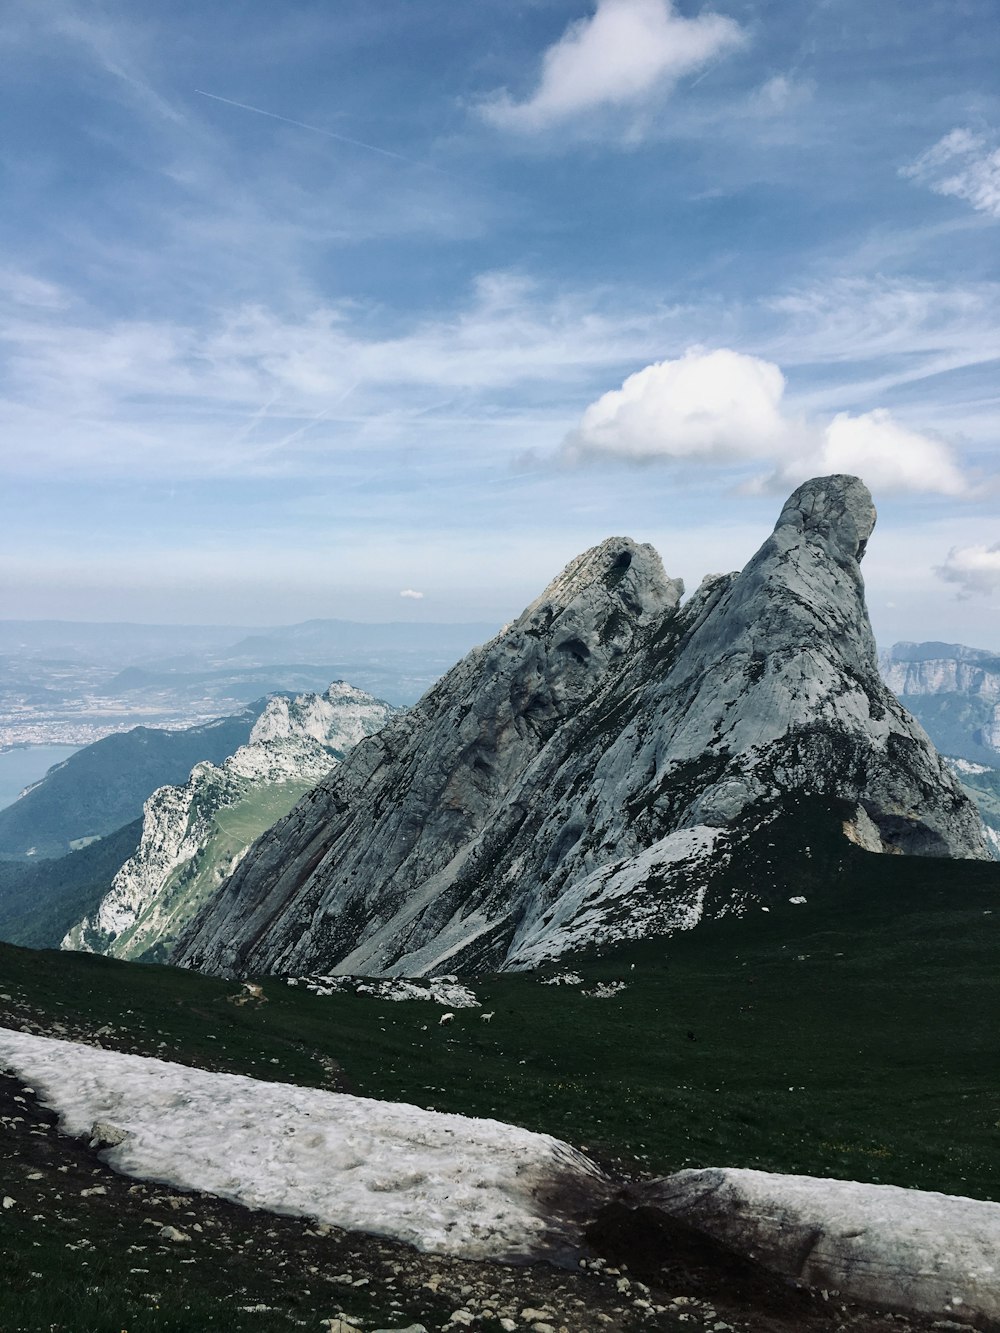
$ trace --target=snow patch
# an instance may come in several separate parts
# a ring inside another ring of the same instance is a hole
[[[879,1184],[786,1175],[734,1168],[685,1170],[647,1187],[642,1199],[708,1232],[739,1252],[749,1254],[774,1271],[816,1287],[838,1289],[843,1296],[909,1311],[940,1315],[957,1313],[963,1322],[1000,1317],[1000,1204]]]
[[[600,867],[561,892],[555,906],[531,918],[513,942],[505,967],[518,970],[531,968],[588,945],[606,946],[611,943],[693,928],[701,918],[707,876],[704,872],[709,856],[717,869],[726,853],[720,846],[724,830],[702,824],[672,832],[632,858]]]
[[[547,985],[580,985],[584,982],[581,974],[571,971],[563,971],[546,978],[542,978],[540,984]]]
[[[0,1028],[0,1065],[33,1084],[47,1104],[59,1110],[63,1131],[88,1139],[94,1122],[111,1122],[129,1135],[105,1154],[110,1165],[126,1174],[211,1193],[250,1207],[315,1218],[330,1225],[392,1237],[423,1250],[480,1259],[538,1257],[575,1242],[575,1226],[567,1216],[543,1201],[568,1191],[594,1198],[604,1193],[604,1176],[591,1161],[560,1140],[494,1121],[433,1112],[414,1107],[219,1073]]]
[[[616,982],[600,983],[580,993],[584,996],[590,998],[610,998],[625,991],[629,986],[623,981],[614,981]]]
[[[305,976],[283,978],[289,986],[301,986],[324,997],[338,993],[350,993],[394,1002],[414,1000],[430,1001],[451,1008],[464,1008],[481,1007],[481,1002],[470,988],[451,975],[424,979],[392,978],[374,978],[366,976],[309,974]]]

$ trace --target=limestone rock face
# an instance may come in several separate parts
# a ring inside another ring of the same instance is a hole
[[[121,958],[167,957],[177,937],[237,863],[252,841],[330,771],[358,741],[384,725],[398,710],[343,682],[334,682],[325,693],[271,698],[251,731],[248,742],[218,765],[206,761],[196,765],[185,784],[158,788],[145,802],[140,843],[134,855],[121,867],[95,913],[72,927],[61,943],[61,948],[102,953]]]
[[[581,945],[661,933],[693,925],[704,911],[714,875],[737,853],[741,833],[775,817],[791,792],[849,804],[880,850],[986,858],[980,819],[920,728],[881,682],[858,566],[876,519],[871,496],[856,477],[834,476],[806,482],[787,502],[771,535],[742,573],[708,578],[682,608],[680,583],[667,578],[653,549],[613,538],[576,559],[513,624],[461,662],[406,715],[364,743],[259,842],[182,939],[176,960],[226,973],[333,971],[407,976],[441,969],[532,966]]]
[[[975,763],[1000,766],[1000,657],[994,653],[957,644],[927,643],[897,643],[881,660],[882,675],[886,683],[927,730],[942,753]]]

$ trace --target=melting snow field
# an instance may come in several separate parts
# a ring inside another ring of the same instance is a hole
[[[991,1320],[1000,1319],[1000,1203],[883,1185],[779,1174],[732,1168],[687,1169],[650,1185],[645,1200],[713,1235],[742,1253],[753,1255],[773,1270],[820,1288],[834,1288],[849,1297],[911,1311]]]
[[[433,1112],[414,1107],[219,1073],[0,1028],[0,1065],[31,1084],[44,1102],[58,1110],[64,1132],[84,1137],[98,1121],[126,1130],[126,1140],[106,1153],[109,1164],[125,1174],[219,1195],[247,1206],[306,1216],[343,1228],[389,1236],[425,1250],[478,1258],[535,1257],[574,1241],[571,1224],[559,1215],[558,1195],[601,1194],[603,1176],[589,1160],[559,1140],[498,1122]]]

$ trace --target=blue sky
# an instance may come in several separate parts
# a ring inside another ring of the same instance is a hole
[[[879,640],[940,637],[1000,649],[1000,378],[1000,33],[994,0],[719,0],[713,9],[685,0],[329,0],[134,3],[14,0],[1,13],[0,407],[4,616],[273,623],[311,617],[501,621],[515,614],[573,554],[616,532],[651,541],[692,590],[703,574],[742,565],[770,529],[784,496],[807,475],[854,470],[869,482],[881,515],[864,567]]]

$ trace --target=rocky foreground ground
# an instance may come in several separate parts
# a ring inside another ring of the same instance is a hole
[[[614,1333],[618,1330],[674,1330],[749,1333],[881,1333],[888,1330],[959,1330],[954,1321],[924,1321],[845,1304],[835,1294],[801,1292],[714,1248],[693,1246],[688,1238],[635,1249],[632,1232],[612,1210],[593,1231],[594,1254],[566,1269],[542,1264],[516,1267],[423,1254],[397,1243],[314,1224],[308,1219],[248,1210],[204,1194],[190,1193],[117,1175],[102,1161],[99,1148],[60,1133],[55,1118],[18,1079],[0,1076],[0,1244],[3,1248],[8,1314],[0,1319],[1,1333],[86,1333],[87,1322],[52,1319],[49,1298],[54,1285],[105,1304],[124,1330],[137,1310],[169,1312],[171,1329],[326,1329],[461,1330],[549,1333]],[[6,1018],[33,1032],[46,1030],[29,1009]],[[103,1035],[74,1028],[57,1035],[118,1046]]]

